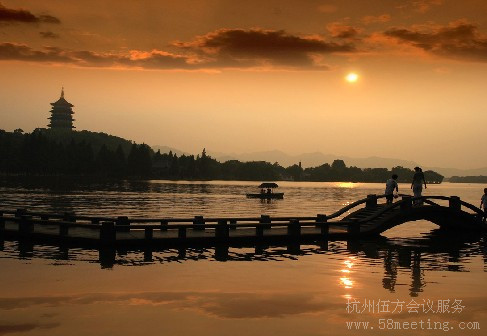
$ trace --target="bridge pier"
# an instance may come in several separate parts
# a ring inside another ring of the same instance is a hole
[[[347,246],[347,250],[353,253],[359,253],[361,250],[361,244],[359,240],[355,239],[349,239],[346,244]]]
[[[116,249],[112,247],[103,247],[99,249],[99,262],[101,266],[102,269],[111,268],[114,266],[116,258]]]
[[[229,237],[229,227],[226,220],[219,220],[218,223],[217,227],[215,229],[215,235],[217,240],[220,241],[227,241]]]
[[[19,232],[22,237],[29,237],[32,232],[33,234],[34,229],[34,225],[32,221],[32,217],[27,215],[21,215],[21,219],[19,223]]]
[[[301,234],[301,227],[299,221],[299,220],[292,219],[288,225],[287,230],[287,234],[289,238],[296,239],[296,240],[300,238]]]
[[[152,247],[153,246],[149,246],[144,249],[144,262],[153,262]]]
[[[115,224],[112,222],[102,222],[100,230],[100,240],[105,244],[111,245],[115,243],[116,239],[116,233]]]
[[[5,225],[5,220],[3,216],[4,215],[0,216],[0,240],[3,240],[4,239]]]
[[[215,260],[220,261],[227,261],[229,258],[229,246],[226,244],[219,244],[215,246],[215,251],[214,256]]]

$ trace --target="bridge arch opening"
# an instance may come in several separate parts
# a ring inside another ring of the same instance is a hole
[[[408,221],[403,223],[397,224],[381,233],[381,235],[389,239],[400,238],[423,238],[434,230],[438,229],[440,227],[439,225],[427,220],[421,219],[422,220]]]

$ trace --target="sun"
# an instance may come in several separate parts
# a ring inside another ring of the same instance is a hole
[[[352,73],[348,73],[345,78],[347,82],[351,83],[355,83],[358,79],[359,78],[358,74],[351,72]]]

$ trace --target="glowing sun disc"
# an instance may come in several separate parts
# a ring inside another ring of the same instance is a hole
[[[348,74],[347,74],[345,78],[347,82],[353,83],[357,81],[358,79],[358,74],[354,73],[350,73]]]

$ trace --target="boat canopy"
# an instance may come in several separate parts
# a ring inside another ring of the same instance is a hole
[[[264,182],[259,185],[259,188],[278,188],[278,185],[276,183]]]

